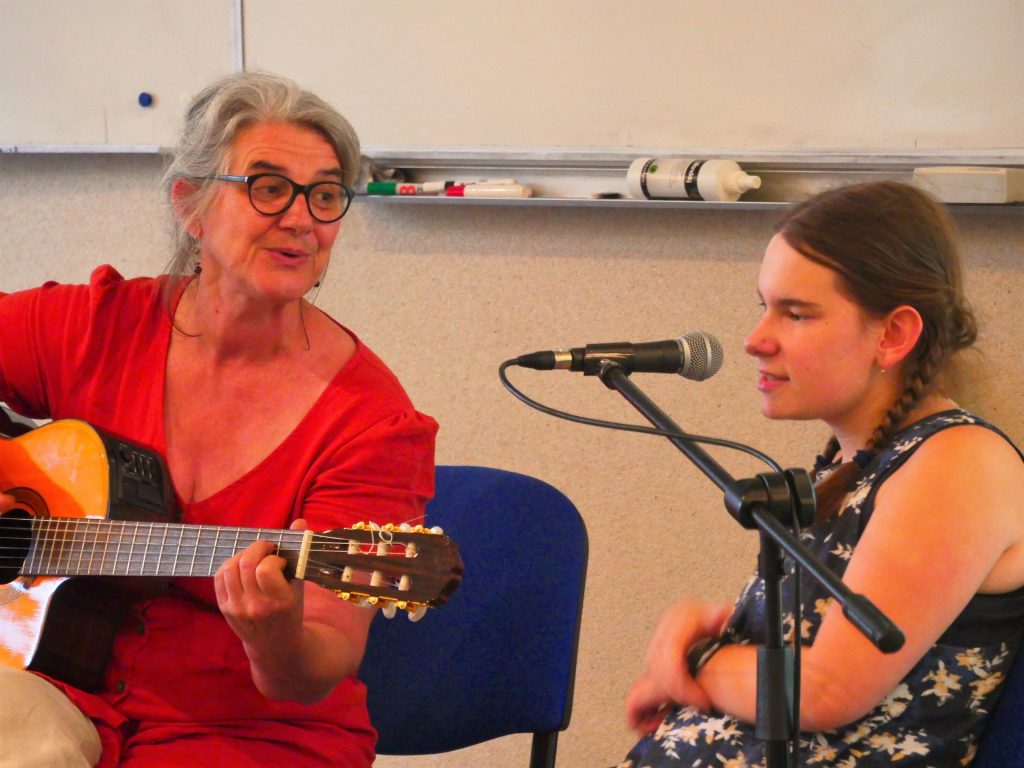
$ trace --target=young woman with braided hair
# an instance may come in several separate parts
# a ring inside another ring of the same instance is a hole
[[[972,345],[978,330],[963,290],[955,238],[945,209],[918,189],[896,182],[871,182],[828,191],[790,209],[766,249],[757,286],[764,314],[744,344],[757,363],[762,412],[771,419],[821,419],[833,433],[814,471],[818,506],[815,524],[804,535],[805,544],[855,592],[865,594],[905,632],[907,642],[898,653],[883,655],[858,633],[820,586],[805,578],[800,586],[802,662],[800,765],[833,766],[944,766],[969,764],[1024,630],[1024,457],[1000,430],[961,408],[944,394],[941,381],[954,354]],[[734,606],[683,600],[666,611],[649,646],[645,667],[626,699],[628,720],[642,736],[620,767],[763,766],[762,745],[755,737],[756,645],[763,636],[763,583],[754,578]],[[783,584],[784,606],[792,605],[792,578]]]

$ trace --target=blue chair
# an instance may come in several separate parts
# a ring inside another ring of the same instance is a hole
[[[1018,653],[991,718],[982,737],[976,759],[972,766],[976,768],[1024,768],[1024,653]]]
[[[408,622],[401,613],[392,621],[378,615],[372,626],[360,676],[367,685],[370,717],[379,733],[378,754],[421,755],[448,752],[514,733],[533,733],[530,768],[554,767],[558,733],[569,724],[588,550],[586,528],[574,505],[559,491],[538,479],[503,470],[470,466],[439,466],[436,471],[436,496],[427,508],[427,524],[441,527],[459,545],[465,568],[462,583],[447,604],[429,611],[419,623]]]

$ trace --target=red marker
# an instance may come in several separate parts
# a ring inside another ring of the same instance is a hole
[[[514,183],[504,183],[498,184],[483,183],[477,184],[456,185],[448,188],[445,192],[446,196],[459,197],[492,198],[524,198],[532,196],[532,188],[528,186]]]

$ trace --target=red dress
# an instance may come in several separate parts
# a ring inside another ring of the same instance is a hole
[[[118,633],[104,689],[93,694],[62,685],[70,697],[96,723],[105,747],[101,767],[114,766],[368,766],[373,762],[375,735],[366,714],[364,685],[354,677],[343,680],[324,701],[313,705],[268,700],[255,689],[242,645],[217,610],[211,579],[178,579],[169,595],[137,603]],[[291,434],[257,466],[214,495],[195,504],[182,504],[183,522],[280,528],[304,516],[313,530],[347,527],[362,520],[385,522],[419,521],[433,489],[433,450],[436,422],[415,410],[394,375],[368,348],[357,342],[357,350]],[[0,398],[19,413],[35,417],[84,419],[98,428],[164,454],[164,379],[172,322],[162,293],[164,278],[124,280],[112,267],[99,267],[88,286],[48,285],[0,298]]]

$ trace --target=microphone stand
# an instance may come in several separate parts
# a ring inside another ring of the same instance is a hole
[[[765,768],[793,768],[799,745],[791,741],[792,727],[790,716],[793,701],[800,701],[794,674],[793,649],[784,644],[781,586],[784,553],[788,555],[827,589],[842,607],[845,616],[881,651],[891,653],[903,646],[903,633],[864,596],[852,593],[838,577],[819,563],[785,526],[796,518],[803,527],[813,523],[815,504],[813,487],[806,471],[798,469],[759,474],[755,478],[735,480],[696,443],[680,436],[666,437],[724,492],[727,511],[745,528],[760,530],[759,572],[765,587],[765,639],[758,649],[757,670],[757,700],[755,734],[765,744]],[[627,370],[615,362],[603,361],[598,375],[606,386],[617,391],[658,429],[678,433],[684,431],[631,381]]]

